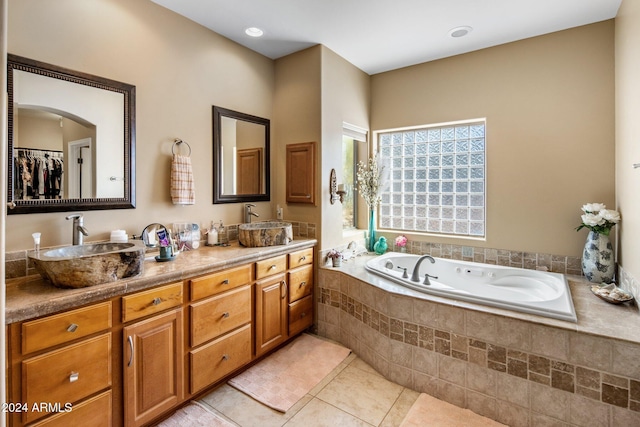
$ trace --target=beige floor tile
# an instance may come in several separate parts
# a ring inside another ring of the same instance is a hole
[[[285,414],[274,410],[264,405],[241,392],[226,384],[225,384],[199,400],[210,406],[222,414],[228,419],[243,427],[281,427],[303,407],[312,399],[312,396],[306,395],[288,411]]]
[[[343,370],[358,357],[352,353],[342,362],[330,373],[319,383],[311,390],[307,393],[312,396],[315,396]]]
[[[344,427],[359,426],[366,427],[370,427],[371,425],[346,412],[339,409],[319,399],[315,398],[307,404],[286,423],[284,427],[333,427],[337,426]]]
[[[404,388],[385,379],[377,374],[373,374],[350,365],[343,370],[339,375],[318,393],[317,398],[373,425],[379,425],[390,410]]]
[[[398,427],[417,399],[420,394],[418,392],[405,388],[400,395],[380,425],[380,427]]]
[[[354,367],[375,375],[382,377],[382,375],[359,357],[355,357],[350,364],[351,367]]]

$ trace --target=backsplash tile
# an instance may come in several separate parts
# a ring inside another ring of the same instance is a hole
[[[6,279],[10,279],[22,277],[29,275],[37,274],[36,270],[29,264],[26,250],[20,250],[22,251],[7,252],[5,256],[5,275]],[[316,238],[316,225],[311,223],[291,221],[294,236],[309,238]],[[239,224],[229,224],[225,226],[225,232],[219,236],[219,239],[234,241],[238,240],[238,228]],[[206,241],[206,236],[202,236],[202,246]],[[41,248],[41,250],[45,250],[49,248]]]

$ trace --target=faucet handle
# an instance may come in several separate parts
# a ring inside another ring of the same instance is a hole
[[[75,219],[79,219],[83,218],[83,214],[82,213],[78,213],[76,214],[71,214],[65,217],[66,220]]]
[[[429,278],[437,279],[439,278],[437,276],[433,276],[428,274],[425,274],[425,278],[423,284],[426,285],[431,285]]]

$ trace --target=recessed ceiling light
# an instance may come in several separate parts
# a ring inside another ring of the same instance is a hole
[[[263,30],[260,29],[256,27],[249,27],[251,28],[247,28],[245,31],[246,34],[252,37],[260,37],[264,34]]]
[[[463,37],[465,36],[472,31],[473,31],[473,28],[469,26],[461,26],[451,29],[448,33],[450,37],[457,38]]]

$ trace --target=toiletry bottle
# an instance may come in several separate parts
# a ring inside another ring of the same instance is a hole
[[[37,254],[39,252],[40,248],[40,243],[41,233],[37,232],[35,233],[32,234],[32,235],[34,242],[34,250]]]
[[[228,241],[225,226],[224,228],[223,222],[224,221],[220,220],[218,230],[218,240],[220,244],[226,244]]]
[[[207,239],[207,243],[210,247],[211,246],[218,244],[218,232],[216,224],[212,221],[211,222],[211,227],[208,232]]]

